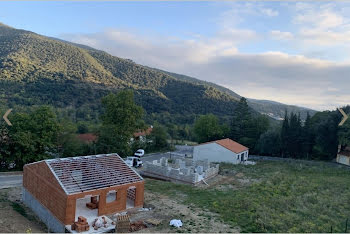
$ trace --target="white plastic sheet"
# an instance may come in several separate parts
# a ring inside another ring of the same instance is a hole
[[[181,220],[174,219],[170,221],[170,226],[181,227],[183,225]]]

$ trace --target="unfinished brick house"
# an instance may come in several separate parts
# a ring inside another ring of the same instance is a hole
[[[48,227],[50,231],[59,232],[65,232],[65,229],[76,221],[80,215],[86,217],[89,223],[94,219],[99,216],[111,214],[133,208],[142,207],[144,199],[144,180],[138,173],[131,168],[116,154],[108,154],[106,155],[97,155],[45,160],[25,165],[23,171],[23,200],[25,204],[31,208]]]

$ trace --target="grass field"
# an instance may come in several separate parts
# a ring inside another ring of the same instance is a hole
[[[346,230],[346,221],[350,216],[350,170],[341,166],[329,163],[300,161],[278,162],[264,161],[252,166],[221,164],[220,174],[228,179],[226,183],[208,188],[196,188],[189,186],[153,180],[147,180],[146,185],[147,190],[179,199],[182,203],[196,207],[219,214],[220,219],[233,227],[239,227],[242,232],[341,232],[350,231],[350,220]]]

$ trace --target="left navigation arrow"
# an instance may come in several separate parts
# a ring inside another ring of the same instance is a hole
[[[4,114],[3,118],[5,121],[9,126],[12,126],[11,122],[8,120],[7,116],[9,115],[12,110],[13,109],[11,109],[7,110],[8,111]]]

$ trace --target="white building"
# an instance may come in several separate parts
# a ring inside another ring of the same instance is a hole
[[[208,159],[209,162],[225,162],[230,163],[237,164],[243,161],[247,161],[249,153],[249,148],[246,147],[228,138],[224,139],[218,140],[201,144],[194,146],[193,155],[193,160],[201,160]]]
[[[338,161],[338,163],[350,166],[350,147],[347,147],[339,145],[338,148],[338,152],[336,160],[337,163]]]

